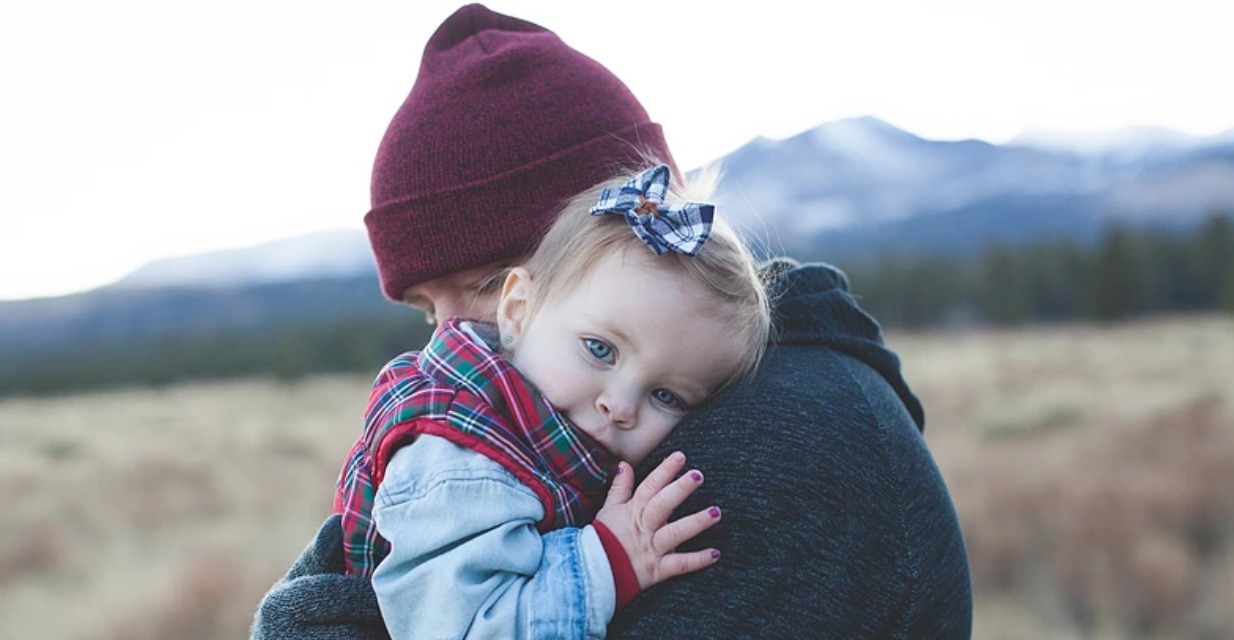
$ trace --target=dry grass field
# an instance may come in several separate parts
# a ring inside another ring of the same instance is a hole
[[[908,379],[927,407],[927,439],[951,490],[964,530],[975,586],[976,639],[1083,638],[1234,638],[1234,319],[1212,318],[975,334],[894,336],[890,340],[903,358]]]
[[[927,409],[927,438],[954,496],[966,536],[975,581],[976,638],[1234,638],[1234,319],[1209,318],[1160,321],[1105,327],[1087,326],[957,334],[898,334],[890,337]],[[358,376],[316,378],[292,384],[252,380],[0,402],[0,638],[103,639],[231,639],[243,637],[257,599],[293,559],[327,511],[336,470],[356,431],[368,379]]]

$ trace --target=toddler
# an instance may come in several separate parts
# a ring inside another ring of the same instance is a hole
[[[340,475],[334,509],[342,515],[347,573],[371,578],[391,638],[450,637],[602,637],[615,610],[643,590],[669,578],[710,566],[720,555],[714,548],[680,553],[675,549],[717,522],[721,512],[714,506],[669,523],[670,514],[704,481],[697,469],[681,475],[686,458],[674,452],[636,488],[631,465],[642,462],[686,414],[756,367],[770,331],[769,307],[749,252],[729,226],[713,221],[714,207],[686,201],[671,191],[670,169],[662,163],[636,175],[617,177],[570,200],[527,264],[510,269],[503,282],[495,325],[454,318],[441,324],[423,350],[402,355],[385,366],[372,387],[364,428]]]

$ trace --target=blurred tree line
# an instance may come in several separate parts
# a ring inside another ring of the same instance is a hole
[[[23,362],[0,366],[0,396],[15,394],[41,394],[119,386],[157,386],[187,380],[203,380],[250,376],[271,376],[288,382],[310,374],[334,372],[368,372],[374,374],[395,355],[424,345],[432,330],[418,313],[390,304],[386,312],[357,314],[314,322],[304,322],[261,329],[200,332],[136,341],[91,342],[69,349],[46,352]]]
[[[1083,320],[1114,321],[1149,315],[1225,311],[1234,312],[1234,222],[1226,215],[1214,215],[1191,232],[1114,225],[1095,245],[1059,240],[1011,246],[993,246],[971,257],[933,255],[889,256],[837,264],[848,273],[854,295],[885,327],[910,328],[1027,324]],[[394,355],[424,345],[432,329],[413,311],[380,300],[375,281],[345,284],[341,288],[362,290],[380,304],[339,300],[335,309],[315,307],[294,318],[269,318],[255,326],[187,330],[183,333],[135,339],[80,341],[73,345],[20,356],[0,354],[0,396],[28,393],[48,393],[129,385],[158,385],[188,380],[267,375],[290,381],[309,374],[346,371],[374,374]],[[827,259],[823,256],[799,256],[803,259]],[[291,302],[266,302],[277,307]]]
[[[974,256],[964,258],[937,255],[891,256],[840,264],[849,276],[853,292],[863,306],[885,326],[905,328],[966,325],[1010,325],[1084,320],[1115,321],[1157,314],[1178,314],[1219,311],[1234,312],[1234,220],[1218,213],[1190,232],[1113,224],[1107,228],[1096,246],[1065,240],[1043,241],[1013,246],[991,246]]]

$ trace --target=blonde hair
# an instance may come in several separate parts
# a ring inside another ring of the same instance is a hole
[[[680,273],[697,282],[719,303],[717,311],[733,328],[735,338],[744,348],[724,386],[753,373],[762,357],[771,331],[770,309],[767,294],[757,274],[753,255],[732,226],[724,221],[719,207],[710,235],[696,256],[688,256],[669,251],[654,260],[655,267]],[[598,262],[610,255],[630,249],[651,252],[650,248],[643,243],[620,215],[590,215],[589,209],[597,203],[604,188],[624,183],[637,175],[640,171],[625,171],[581,193],[567,201],[536,250],[523,266],[531,277],[531,293],[528,311],[533,316],[543,304],[568,295]],[[665,199],[668,204],[687,201],[710,201],[716,179],[713,173],[691,184],[671,184]],[[648,166],[658,163],[651,159]]]

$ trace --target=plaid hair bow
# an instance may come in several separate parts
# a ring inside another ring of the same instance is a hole
[[[714,214],[714,205],[703,203],[685,203],[678,205],[667,205],[663,203],[671,176],[669,166],[662,164],[645,171],[619,187],[608,187],[602,191],[598,204],[589,210],[590,215],[621,214],[638,237],[651,248],[656,255],[662,255],[670,249],[681,254],[691,256],[697,255],[710,233]]]

